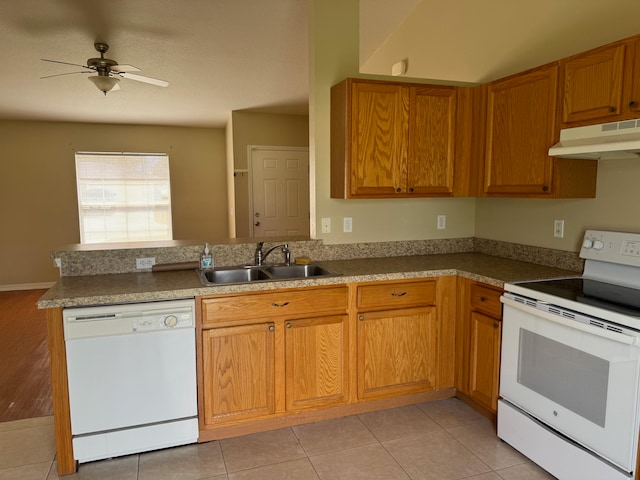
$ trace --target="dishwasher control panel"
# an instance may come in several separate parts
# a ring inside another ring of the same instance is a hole
[[[169,329],[194,327],[194,316],[192,311],[174,311],[170,313],[164,313],[146,316],[140,318],[136,318],[133,324],[134,331],[143,331]]]
[[[98,337],[156,331],[167,331],[188,328],[195,329],[195,299],[176,300],[142,303],[73,308],[67,308],[63,310],[65,341],[79,338]]]

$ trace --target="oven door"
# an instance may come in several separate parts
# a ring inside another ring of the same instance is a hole
[[[586,324],[528,306],[503,296],[504,310],[500,386],[500,393],[502,397],[544,423],[628,472],[634,471],[638,434],[638,387],[640,364],[640,351],[637,337]]]

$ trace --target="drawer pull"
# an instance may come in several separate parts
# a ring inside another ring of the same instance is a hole
[[[406,295],[408,293],[406,291],[399,293],[393,292],[392,291],[391,296],[398,297],[402,297]]]
[[[481,296],[480,299],[481,302],[486,302],[488,300],[487,297]]]
[[[273,302],[271,305],[274,307],[283,307],[289,305],[289,301],[287,301],[285,302],[280,304]]]
[[[290,329],[291,327],[292,329],[292,323],[289,322],[286,324],[286,328]]]
[[[358,320],[363,321],[364,321],[365,318],[364,315],[359,315]]]
[[[275,328],[272,324],[271,327],[270,325],[268,329],[269,331],[270,332],[274,332],[275,330]]]

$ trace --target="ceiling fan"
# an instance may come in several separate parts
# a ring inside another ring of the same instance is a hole
[[[120,65],[114,60],[104,57],[104,54],[109,50],[109,45],[103,42],[95,42],[94,47],[100,54],[100,58],[89,58],[84,65],[47,59],[40,59],[49,62],[75,66],[83,68],[88,70],[46,76],[40,78],[49,78],[64,75],[80,73],[96,73],[98,74],[87,78],[94,83],[99,90],[106,94],[111,91],[120,90],[119,84],[120,78],[130,79],[162,87],[167,87],[169,82],[132,73],[141,70],[131,65]]]

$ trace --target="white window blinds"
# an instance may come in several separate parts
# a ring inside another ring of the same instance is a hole
[[[76,173],[81,243],[128,242],[166,240],[172,240],[171,202],[169,168],[169,160],[167,154],[108,153],[96,152],[77,152],[76,157]]]

